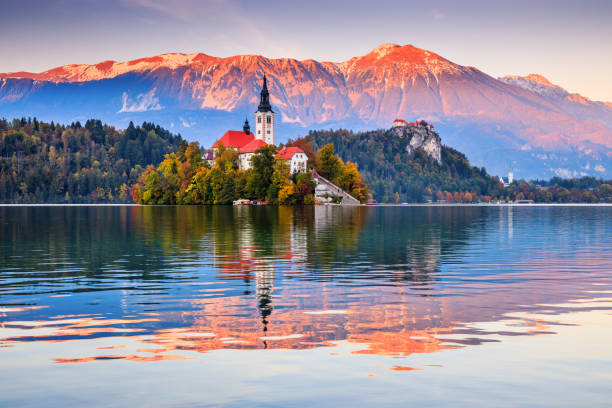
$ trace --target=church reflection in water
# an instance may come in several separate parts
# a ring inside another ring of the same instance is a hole
[[[4,305],[0,312],[0,345],[14,348],[22,342],[113,341],[114,346],[98,347],[87,357],[57,356],[56,362],[80,362],[112,358],[146,361],[187,357],[189,353],[226,349],[307,348],[333,346],[342,341],[356,345],[353,352],[400,357],[499,340],[499,336],[534,335],[554,332],[554,321],[509,317],[509,313],[539,311],[545,302],[549,313],[567,311],[550,305],[579,297],[591,286],[588,276],[567,283],[568,260],[521,250],[515,246],[513,256],[498,249],[512,241],[512,231],[519,227],[508,210],[492,211],[476,207],[379,208],[318,206],[301,208],[277,207],[138,207],[51,209],[26,209],[26,223],[0,226],[3,234],[20,235],[0,253],[7,270],[0,294],[23,306]],[[134,352],[122,353],[116,341],[127,337],[143,346]],[[485,330],[476,322],[502,322],[503,329]],[[16,216],[2,209],[2,217]],[[31,257],[18,257],[25,250]],[[68,315],[64,310],[79,310]],[[588,259],[579,263],[588,266]]]

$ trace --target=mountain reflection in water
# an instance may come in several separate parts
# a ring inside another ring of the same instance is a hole
[[[0,325],[0,347],[20,347],[20,343],[91,341],[89,355],[51,355],[57,364],[115,359],[150,361],[197,358],[197,353],[221,349],[306,349],[336,345],[340,340],[355,344],[354,354],[372,354],[396,357],[501,341],[506,337],[552,334],[562,322],[556,316],[576,311],[610,310],[612,226],[612,208],[564,207],[400,207],[378,208],[304,207],[215,207],[0,207]],[[141,347],[130,351],[124,341],[136,341]],[[413,368],[397,365],[392,370],[409,370]]]

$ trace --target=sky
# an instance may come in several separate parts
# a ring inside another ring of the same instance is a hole
[[[492,76],[540,74],[571,92],[577,92],[595,100],[612,101],[612,0],[453,1],[323,0],[296,1],[240,0],[55,0],[0,0],[0,72],[27,71],[36,72],[71,63],[95,63],[106,60],[122,61],[171,52],[199,52],[221,57],[242,54],[258,54],[273,58],[286,57],[332,61],[342,61],[368,52],[382,43],[409,44],[432,51],[458,64],[474,66]]]

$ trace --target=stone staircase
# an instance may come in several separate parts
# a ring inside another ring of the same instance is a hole
[[[333,196],[342,198],[339,204],[344,205],[360,205],[361,203],[355,198],[330,181],[319,175],[314,169],[312,172],[312,177],[316,184],[315,193],[315,199],[325,203],[330,203],[334,201]]]

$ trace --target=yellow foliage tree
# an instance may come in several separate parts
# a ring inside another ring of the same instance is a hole
[[[293,203],[296,191],[295,189],[295,185],[293,184],[289,184],[281,188],[278,194],[278,198],[279,204],[289,204]]]

